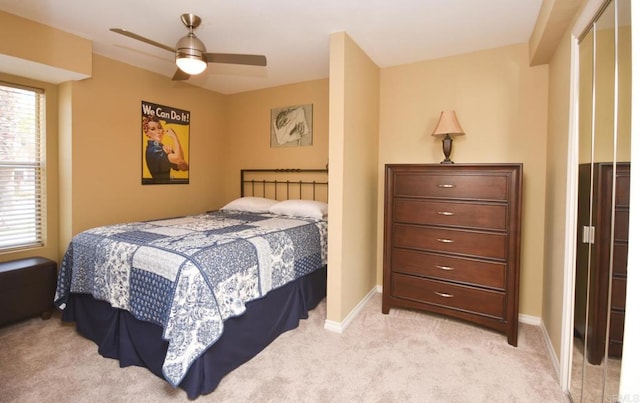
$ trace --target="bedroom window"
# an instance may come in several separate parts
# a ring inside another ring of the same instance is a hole
[[[43,146],[44,142],[44,90],[0,82],[0,251],[43,245],[42,232],[44,208],[44,186],[43,182],[45,163]]]

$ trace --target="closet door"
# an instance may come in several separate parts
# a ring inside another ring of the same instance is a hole
[[[631,80],[629,0],[612,0],[605,3],[579,41],[579,178],[574,313],[574,340],[571,394],[574,401],[615,401],[618,393],[624,319],[624,294],[626,290],[626,277],[630,151],[630,94]]]

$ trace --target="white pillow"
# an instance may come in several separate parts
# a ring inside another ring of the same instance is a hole
[[[285,200],[277,203],[270,207],[269,212],[276,214],[294,217],[308,217],[320,219],[326,218],[328,213],[328,206],[325,202],[310,200]]]
[[[278,201],[271,199],[259,197],[241,197],[230,202],[221,208],[221,210],[229,211],[230,210],[235,211],[239,211],[259,213],[265,213],[269,212],[269,208],[279,202]]]

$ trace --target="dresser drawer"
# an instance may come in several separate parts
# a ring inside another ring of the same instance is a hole
[[[625,278],[618,278],[614,277],[612,280],[611,308],[614,309],[624,311],[626,303],[626,284],[627,282]]]
[[[628,207],[630,198],[630,176],[627,168],[627,172],[618,172],[616,182],[616,197],[615,202],[617,207]]]
[[[439,225],[489,229],[506,231],[507,221],[507,209],[506,205],[493,205],[455,202],[445,202],[424,200],[408,199],[396,199],[394,206],[394,220],[398,222]]]
[[[629,227],[629,210],[615,210],[615,216],[614,239],[617,242],[624,242],[628,241]]]
[[[614,244],[613,249],[614,253],[613,260],[613,273],[617,275],[621,275],[623,276],[627,274],[628,254],[628,244],[624,243],[625,244]]]
[[[622,355],[623,342],[624,328],[625,314],[621,312],[612,311],[610,317],[610,325],[609,342],[608,353],[610,357],[616,357],[620,358]]]
[[[418,226],[401,224],[395,224],[393,229],[392,240],[392,244],[397,247],[446,252],[503,260],[506,258],[507,237],[503,234],[496,234],[481,232]]]
[[[394,273],[392,277],[392,288],[391,293],[394,297],[408,299],[414,301],[446,307],[453,309],[500,318],[504,318],[504,293],[465,286]]]
[[[489,175],[485,173],[463,172],[424,172],[420,173],[404,172],[395,174],[394,197],[425,197],[504,201],[508,200],[508,180],[506,175]]]
[[[622,343],[623,339],[625,314],[622,312],[611,312],[610,319],[610,333],[609,337],[611,341]]]
[[[392,272],[432,277],[438,279],[460,282],[468,284],[494,288],[501,290],[505,290],[505,283],[506,269],[505,264],[442,255],[394,248],[392,252]]]

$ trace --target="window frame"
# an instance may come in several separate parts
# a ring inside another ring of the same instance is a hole
[[[0,190],[4,199],[0,206],[0,221],[5,220],[0,227],[0,253],[17,251],[45,246],[46,232],[46,100],[44,89],[0,80],[0,90],[4,94],[13,91],[19,92],[27,91],[29,97],[34,97],[28,107],[16,111],[14,118],[28,118],[33,112],[32,119],[26,125],[9,121],[9,113],[5,114],[5,128],[0,121],[0,137],[6,137],[0,141],[27,144],[23,148],[6,146],[0,152]],[[25,181],[16,181],[18,171],[22,173],[22,178],[29,178]],[[5,107],[4,100],[0,99],[1,109]]]

